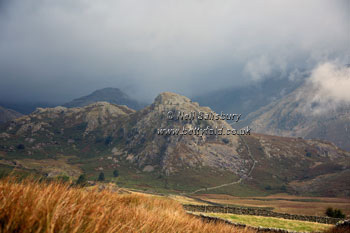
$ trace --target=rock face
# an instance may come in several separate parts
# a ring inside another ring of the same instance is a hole
[[[175,115],[181,112],[187,113],[194,112],[212,112],[210,108],[205,107],[201,107],[186,97],[167,92],[159,95],[155,100],[153,104],[138,112],[133,115],[131,121],[132,126],[129,130],[125,131],[123,136],[126,137],[127,143],[126,149],[136,156],[132,159],[141,167],[151,164],[154,164],[162,169],[168,174],[179,170],[178,167],[211,167],[230,170],[238,174],[240,169],[246,170],[249,168],[243,164],[243,160],[238,154],[237,149],[239,145],[238,140],[238,136],[224,136],[218,137],[203,135],[204,136],[192,135],[158,135],[156,131],[159,129],[178,129],[195,127],[195,126],[204,128],[209,126],[211,128],[220,127],[233,128],[224,121],[207,121],[204,127],[204,123],[199,120],[188,121],[184,120],[171,120],[167,119],[167,115],[170,110]]]
[[[308,82],[280,100],[272,103],[247,116],[247,122],[252,122],[250,125],[254,132],[280,136],[285,136],[302,137],[308,139],[320,139],[329,141],[334,143],[341,148],[350,151],[350,103],[344,103],[340,105],[333,105],[330,103],[324,104],[320,103],[319,99],[315,98],[316,87],[309,83]]]
[[[20,117],[22,116],[22,114],[13,110],[4,108],[0,106],[0,124]]]
[[[140,103],[135,100],[134,100],[117,88],[105,88],[103,89],[97,90],[90,94],[73,100],[72,101],[65,104],[63,106],[70,108],[77,107],[81,107],[89,105],[95,102],[108,102],[112,104],[121,105],[125,105],[129,107],[130,108],[138,110],[145,106],[145,105]]]
[[[152,104],[138,111],[126,107],[103,102],[97,102],[81,108],[70,108],[62,107],[39,109],[29,115],[16,119],[0,127],[0,165],[20,164],[28,169],[32,169],[36,167],[24,166],[26,159],[35,159],[52,163],[64,156],[64,162],[93,176],[102,171],[111,175],[115,169],[122,170],[119,174],[123,179],[152,186],[170,188],[178,190],[195,190],[200,188],[216,186],[236,181],[250,190],[271,190],[304,194],[349,196],[350,192],[349,183],[350,166],[349,162],[350,154],[327,142],[294,138],[287,138],[257,134],[245,135],[216,135],[208,133],[190,134],[176,133],[176,130],[213,129],[225,128],[231,130],[234,126],[223,120],[200,120],[191,114],[200,113],[216,114],[209,108],[200,106],[186,97],[168,92],[159,95]],[[319,185],[320,180],[324,180],[323,185]]]

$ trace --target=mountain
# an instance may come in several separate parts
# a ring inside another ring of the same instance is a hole
[[[3,123],[17,118],[22,116],[22,114],[13,110],[4,108],[0,106],[0,123]]]
[[[245,123],[250,125],[252,131],[271,135],[299,137],[310,139],[320,139],[332,142],[339,147],[344,149],[350,151],[350,103],[343,103],[339,104],[331,102],[325,102],[319,97],[317,88],[309,82],[305,82],[304,84],[286,96],[263,107],[257,111],[248,115]]]
[[[90,94],[73,100],[63,105],[65,107],[71,108],[74,107],[81,107],[86,106],[92,103],[97,102],[103,101],[111,103],[111,104],[124,105],[136,110],[140,109],[146,105],[138,102],[139,101],[134,100],[117,88],[103,88],[105,89],[101,89],[97,90]]]
[[[237,116],[230,115],[232,124],[226,122],[221,114],[216,115],[210,108],[201,106],[186,97],[172,93],[161,93],[152,104],[138,111],[129,108],[105,102],[97,102],[81,108],[58,107],[54,108],[39,108],[31,114],[0,126],[0,169],[9,170],[15,168],[19,172],[36,172],[51,177],[64,175],[76,178],[85,172],[90,180],[97,179],[100,172],[104,172],[107,180],[116,182],[121,186],[163,192],[177,192],[181,193],[200,192],[208,192],[227,193],[237,195],[253,195],[286,192],[296,194],[335,196],[350,196],[350,165],[349,161],[350,153],[342,150],[330,143],[318,140],[306,140],[299,138],[288,138],[258,134],[249,134],[249,129],[245,130],[245,135],[220,135],[220,132],[236,132],[233,128]],[[119,175],[116,179],[112,172],[117,169]]]

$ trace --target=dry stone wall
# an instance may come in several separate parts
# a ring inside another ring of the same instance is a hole
[[[303,233],[305,232],[301,232],[291,231],[283,229],[275,228],[257,227],[249,226],[245,224],[235,223],[221,218],[208,216],[202,214],[198,215],[196,215],[189,213],[190,214],[197,217],[202,219],[203,221],[210,222],[218,222],[227,224],[232,225],[236,226],[235,227],[252,229],[256,231],[256,233]]]
[[[294,214],[280,213],[274,212],[269,209],[263,208],[236,207],[215,206],[189,205],[184,205],[184,209],[188,211],[195,212],[201,212],[205,213],[209,212],[218,213],[227,213],[245,215],[251,215],[271,217],[284,218],[284,219],[297,220],[305,221],[322,223],[327,224],[335,224],[342,219],[318,216],[295,215]]]

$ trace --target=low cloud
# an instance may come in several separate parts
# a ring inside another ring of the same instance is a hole
[[[292,0],[288,1],[272,0],[233,1],[191,0],[151,0],[147,1],[125,0],[44,0],[0,0],[0,100],[31,100],[66,101],[103,87],[119,87],[132,95],[150,101],[161,91],[172,91],[189,96],[197,95],[203,92],[225,87],[249,84],[257,80],[269,78],[277,74],[288,77],[289,71],[310,69],[320,62],[335,59],[346,61],[349,50],[349,4],[348,0],[331,1],[323,0]]]
[[[273,76],[275,72],[276,73],[280,74],[281,76],[285,75],[287,66],[286,62],[287,61],[283,59],[277,60],[275,56],[274,59],[276,60],[270,60],[272,59],[264,55],[257,58],[247,61],[247,62],[244,67],[244,74],[248,76],[252,81],[262,81],[260,80]]]
[[[350,67],[333,63],[328,62],[319,65],[313,70],[307,84],[313,86],[309,89],[311,98],[308,101],[307,107],[308,105],[314,114],[322,114],[330,111],[335,110],[339,107],[346,105],[350,105]]]
[[[320,99],[331,99],[336,102],[350,103],[350,68],[347,66],[339,66],[335,64],[330,63],[326,63],[319,66],[314,70],[310,79],[314,86],[318,87],[318,94],[320,97]]]

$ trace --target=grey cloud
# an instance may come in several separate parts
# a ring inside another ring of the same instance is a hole
[[[270,77],[275,72],[286,74],[299,68],[311,69],[322,61],[337,59],[345,63],[349,52],[349,40],[348,1],[315,0],[305,1],[290,1],[268,0],[239,1],[179,0],[181,1],[159,0],[140,1],[132,0],[103,0],[99,1],[87,0],[40,0],[13,1],[3,1],[0,7],[0,94],[0,99],[43,99],[53,101],[65,101],[96,89],[108,86],[119,87],[140,98],[152,99],[158,93],[164,91],[173,91],[190,96],[201,92],[229,86],[242,85],[261,79]]]
[[[350,67],[340,65],[335,62],[328,62],[319,65],[313,70],[309,79],[308,78],[308,83],[312,85],[313,92],[313,97],[308,100],[310,107],[313,103],[317,103],[317,106],[313,110],[313,114],[323,114],[328,111],[336,109],[339,107],[350,104]]]

